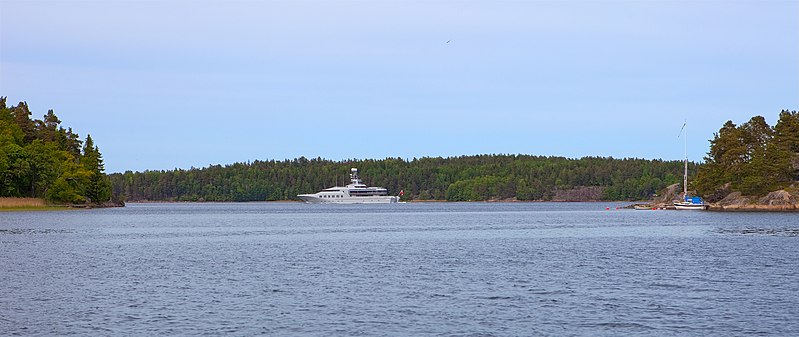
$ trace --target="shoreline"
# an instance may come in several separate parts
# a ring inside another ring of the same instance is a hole
[[[67,206],[61,206],[49,205],[47,206],[27,206],[5,207],[0,207],[0,213],[5,212],[13,212],[46,211],[58,211],[75,209]]]
[[[799,205],[761,205],[757,204],[745,205],[724,206],[716,204],[709,204],[706,211],[715,212],[742,213],[790,213],[799,212]],[[22,212],[55,211],[106,208],[125,207],[125,203],[107,203],[99,205],[55,205],[45,204],[10,206],[0,206],[0,212]],[[554,200],[550,201],[535,200],[531,201],[509,200],[460,201],[451,202],[444,200],[410,200],[402,203],[499,203],[609,203],[632,203],[619,208],[628,209],[633,209],[633,206],[639,204],[649,204],[642,201],[632,202],[628,200],[616,201],[599,201],[595,200],[575,201]],[[129,201],[126,203],[137,204],[197,204],[230,203],[244,204],[249,203],[295,203],[302,204],[302,201],[292,200],[277,200],[273,201]],[[676,210],[672,207],[664,206],[656,204],[651,204],[653,208],[648,210]]]
[[[633,202],[635,201],[623,200],[612,201],[604,200],[586,200],[582,201],[564,200],[551,200],[547,201],[541,200],[491,200],[469,201],[426,200],[412,200],[400,201],[404,203],[609,203],[620,203]],[[141,204],[146,203],[159,204],[163,203],[164,204],[172,203],[177,204],[184,204],[195,203],[199,204],[206,203],[291,203],[305,203],[300,200],[266,200],[244,201],[166,201],[160,200],[156,201],[146,200],[139,200],[137,201],[126,201],[126,204]]]
[[[706,209],[703,211],[718,212],[726,212],[757,213],[786,213],[799,212],[799,205],[762,205],[758,204],[726,206],[717,204],[708,204]],[[648,208],[643,210],[676,210],[676,208],[668,204],[654,203],[639,203],[648,205]],[[633,208],[636,204],[632,204],[625,207],[626,208]]]
[[[738,212],[761,213],[788,213],[799,212],[799,207],[795,206],[778,207],[765,205],[753,205],[741,207],[733,207],[735,208],[720,206],[716,206],[712,205],[706,210],[716,212]]]
[[[112,202],[110,201],[99,204],[90,203],[90,204],[57,204],[50,203],[41,198],[29,198],[3,197],[0,200],[0,212],[23,211],[53,211],[73,209],[89,209],[100,208],[123,207],[126,205],[121,202]]]

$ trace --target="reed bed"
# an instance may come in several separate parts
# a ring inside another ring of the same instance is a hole
[[[35,207],[43,207],[47,205],[43,199],[37,198],[20,198],[4,197],[0,197],[0,208],[12,208]]]

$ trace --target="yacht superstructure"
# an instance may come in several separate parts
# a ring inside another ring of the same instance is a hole
[[[364,184],[359,177],[357,168],[352,168],[350,174],[351,183],[343,187],[337,186],[328,188],[313,194],[301,194],[297,196],[306,203],[333,203],[346,204],[369,203],[395,203],[399,202],[402,192],[397,196],[389,196],[386,188],[380,187],[370,187]]]

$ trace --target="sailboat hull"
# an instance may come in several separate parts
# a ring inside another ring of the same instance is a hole
[[[705,210],[707,209],[707,205],[703,204],[699,204],[679,203],[674,203],[675,208],[678,210]]]

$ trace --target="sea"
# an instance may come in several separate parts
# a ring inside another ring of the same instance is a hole
[[[416,203],[373,205],[333,205],[261,202],[257,203],[176,203],[130,204],[124,208],[0,213],[0,335],[84,335],[88,336],[145,335],[406,336],[799,336],[799,213],[732,213],[701,211],[639,211],[620,208],[624,203]]]

